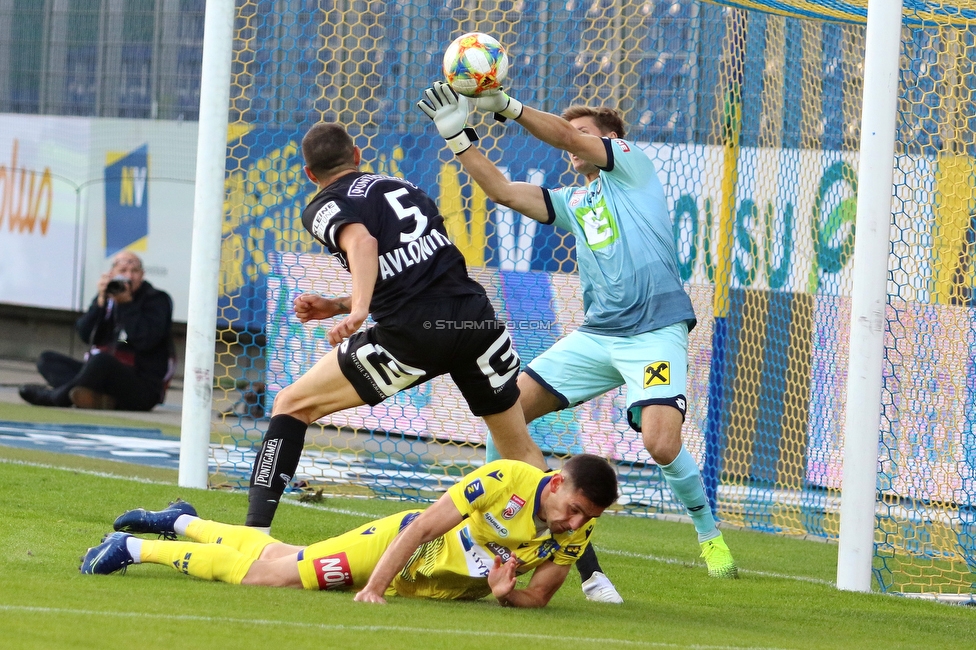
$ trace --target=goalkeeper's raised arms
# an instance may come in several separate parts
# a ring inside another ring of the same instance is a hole
[[[467,98],[459,95],[449,84],[438,81],[424,91],[423,96],[417,105],[426,115],[432,119],[440,135],[445,138],[449,148],[457,155],[467,150],[478,138],[474,129],[466,126],[469,109],[469,102]]]
[[[522,103],[505,93],[503,89],[499,88],[496,92],[489,94],[482,95],[474,100],[475,105],[480,109],[493,112],[496,120],[503,123],[507,118],[517,119],[522,115],[523,109]]]

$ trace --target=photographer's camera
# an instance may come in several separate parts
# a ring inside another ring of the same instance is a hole
[[[129,287],[129,279],[124,276],[116,276],[109,281],[105,290],[108,295],[117,295],[126,292]]]

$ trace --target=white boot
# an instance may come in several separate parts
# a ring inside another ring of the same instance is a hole
[[[623,600],[608,577],[600,572],[594,572],[591,577],[582,583],[582,590],[588,601],[617,604],[622,604]]]

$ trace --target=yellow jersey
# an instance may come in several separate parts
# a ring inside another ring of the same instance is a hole
[[[488,464],[464,477],[447,492],[465,520],[446,534],[419,547],[402,572],[395,578],[392,587],[399,595],[443,599],[477,599],[492,593],[486,579],[494,557],[499,555],[505,562],[514,554],[518,562],[517,574],[525,574],[548,560],[560,565],[570,565],[575,562],[589,543],[595,520],[591,520],[580,530],[553,535],[537,516],[542,492],[553,475],[520,461],[500,460]]]

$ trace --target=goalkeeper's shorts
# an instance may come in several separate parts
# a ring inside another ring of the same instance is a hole
[[[688,327],[683,321],[646,333],[619,337],[600,335],[577,330],[556,342],[553,346],[530,362],[525,372],[560,400],[562,408],[572,407],[601,395],[625,384],[628,421],[634,430],[640,432],[642,407],[649,405],[667,405],[675,408],[685,415],[688,356]]]
[[[423,302],[401,309],[394,325],[381,323],[353,335],[338,347],[338,365],[365,403],[373,406],[402,390],[419,385],[440,375],[449,374],[466,400],[470,410],[477,417],[504,412],[515,404],[520,396],[517,383],[520,361],[504,323],[498,320],[493,307],[485,295],[467,295],[441,299],[436,302]]]

